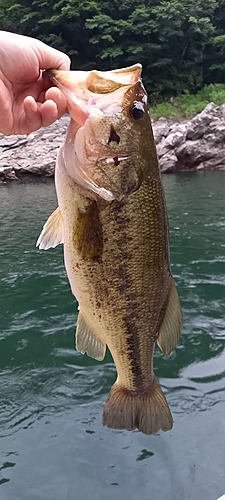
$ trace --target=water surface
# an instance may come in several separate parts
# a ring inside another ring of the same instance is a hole
[[[138,432],[116,431],[102,427],[101,420],[103,405],[116,375],[110,354],[100,363],[76,352],[74,348],[74,335],[77,313],[77,306],[71,294],[64,268],[61,247],[44,252],[35,248],[35,242],[46,219],[56,207],[55,189],[51,181],[22,184],[18,182],[0,186],[1,223],[0,230],[0,500],[153,500],[215,500],[225,492],[225,235],[225,172],[200,172],[191,174],[167,175],[164,179],[171,233],[171,263],[184,313],[184,330],[178,346],[167,359],[156,349],[154,364],[155,370],[168,400],[174,419],[173,431],[146,436]]]

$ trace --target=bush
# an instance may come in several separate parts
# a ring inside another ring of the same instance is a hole
[[[154,107],[151,107],[151,115],[159,117],[161,116],[169,118],[170,117],[174,117],[179,116],[179,111],[172,103],[168,102],[163,102]]]
[[[199,113],[206,107],[208,103],[213,102],[217,105],[225,104],[225,84],[212,84],[203,87],[197,94],[191,94],[188,92],[186,92],[175,99],[173,103],[169,102],[164,102],[152,107],[151,108],[151,114],[154,118],[162,116],[168,118],[172,118],[191,117]]]

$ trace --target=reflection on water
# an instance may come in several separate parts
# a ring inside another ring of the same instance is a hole
[[[155,354],[155,372],[160,381],[173,413],[174,427],[171,432],[148,436],[133,432],[109,430],[101,426],[102,407],[116,375],[110,353],[101,364],[74,351],[74,335],[77,313],[76,304],[70,291],[62,260],[62,247],[42,253],[34,246],[44,221],[56,207],[54,186],[51,181],[25,184],[14,183],[0,186],[1,211],[0,244],[0,312],[0,500],[126,500],[161,500],[165,497],[175,500],[215,500],[225,492],[225,247],[225,172],[196,173],[165,176],[164,180],[171,234],[171,262],[184,313],[184,331],[178,346],[168,358],[164,358],[158,348]]]

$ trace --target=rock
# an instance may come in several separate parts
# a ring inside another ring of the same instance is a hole
[[[213,103],[209,103],[203,111],[191,120],[188,125],[187,138],[188,139],[195,140],[203,137],[206,132],[211,128],[212,124],[213,124],[218,121],[219,115],[218,116],[219,110],[219,106],[217,106]]]
[[[162,173],[167,172],[175,172],[177,169],[178,160],[176,154],[172,151],[171,151],[167,153],[160,159],[159,160],[159,165]]]
[[[157,120],[157,121],[153,123],[153,127],[155,143],[157,144],[164,138],[168,135],[169,131],[169,124],[167,119],[163,117],[162,117]]]
[[[17,178],[15,171],[13,168],[13,167],[6,166],[4,167],[0,167],[0,180],[16,180]]]
[[[162,117],[153,123],[153,131],[156,144],[161,172],[169,172],[197,170],[225,169],[225,104],[219,106],[209,103],[204,110],[192,119],[177,123]],[[36,177],[41,176],[49,177],[54,175],[56,158],[59,147],[63,143],[70,120],[69,115],[65,115],[48,128],[43,128],[29,135],[5,137],[0,133],[0,182],[10,180],[21,179],[28,176]]]
[[[225,122],[223,125],[219,125],[218,123],[214,124],[211,124],[209,129],[204,135],[204,139],[205,139],[209,142],[217,144],[222,143],[225,141]]]
[[[36,177],[39,176],[50,177],[54,175],[56,158],[59,147],[63,143],[70,120],[69,116],[66,115],[49,127],[41,129],[28,135],[5,137],[0,134],[0,181],[5,181],[11,179],[21,179],[30,176]]]
[[[225,103],[221,106],[217,106],[213,103],[209,103],[203,111],[193,118],[181,124],[175,123],[169,126],[169,132],[166,138],[164,136],[157,145],[157,150],[159,158],[160,167],[162,172],[171,172],[184,170],[198,170],[203,169],[207,170],[218,169],[225,170],[225,150],[224,146],[225,140]]]
[[[165,142],[166,138],[165,139],[164,137],[158,145],[156,144],[157,153],[159,160],[162,156],[163,157],[169,152],[171,148],[169,148],[169,147],[165,145]]]
[[[164,145],[170,149],[173,149],[179,146],[183,143],[184,143],[186,139],[187,127],[185,124],[180,124],[182,125],[178,125],[172,128],[172,131],[169,131],[169,133],[165,140]]]
[[[199,147],[198,141],[187,141],[176,150],[178,162],[181,167],[185,165],[186,169],[194,169],[201,163],[211,159],[214,155],[208,146],[206,141],[204,141],[204,145],[201,150]]]

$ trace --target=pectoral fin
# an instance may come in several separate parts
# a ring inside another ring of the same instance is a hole
[[[168,356],[172,351],[176,345],[180,337],[181,332],[182,328],[182,313],[179,298],[177,293],[176,286],[173,279],[172,280],[168,300],[166,311],[162,322],[160,327],[159,334],[157,339],[157,343],[160,348],[165,356]]]
[[[103,251],[103,237],[102,228],[99,215],[99,210],[95,201],[92,201],[87,207],[85,211],[78,210],[76,221],[74,225],[73,238],[74,243],[76,247],[78,255],[84,260],[88,260],[97,261],[101,260],[102,255]]]
[[[97,338],[97,337],[88,326],[81,313],[79,312],[77,321],[76,338],[76,349],[83,354],[87,353],[87,355],[99,361],[103,360],[105,356],[106,346],[101,340]]]
[[[36,246],[39,246],[39,249],[42,249],[46,250],[50,248],[54,248],[58,245],[64,242],[63,229],[63,222],[61,213],[59,207],[51,214],[51,215],[46,222],[43,227],[43,229],[37,241]]]

